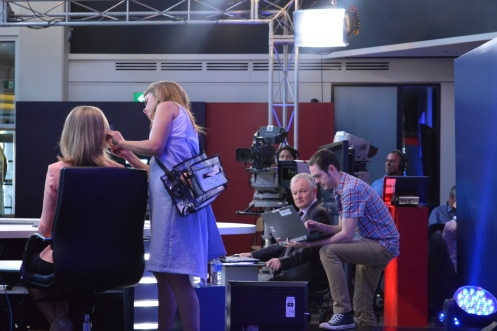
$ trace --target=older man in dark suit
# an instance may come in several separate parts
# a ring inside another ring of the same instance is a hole
[[[302,281],[308,281],[310,290],[319,290],[327,286],[326,276],[319,258],[319,248],[305,248],[283,247],[277,244],[273,244],[250,253],[240,253],[241,256],[256,258],[266,263],[266,267],[274,271],[274,276],[271,280]],[[330,224],[330,220],[326,209],[322,207],[317,198],[317,187],[314,180],[310,174],[304,173],[300,173],[291,178],[290,188],[293,199],[303,222],[307,220],[312,220],[326,224]]]

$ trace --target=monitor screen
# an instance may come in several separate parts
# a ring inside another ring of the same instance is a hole
[[[349,174],[354,175],[354,166],[355,154],[353,149],[350,149],[349,141],[343,139],[343,141],[332,143],[325,145],[319,147],[319,149],[327,149],[331,151],[335,154],[339,161],[341,166],[341,170]]]
[[[389,205],[414,205],[425,206],[427,205],[428,185],[428,176],[384,176],[383,197],[384,202]]]
[[[280,187],[289,188],[291,179],[295,175],[299,173],[309,173],[309,167],[307,162],[302,160],[296,160],[294,161],[278,161],[278,179]]]
[[[234,331],[250,330],[267,331],[299,331],[307,329],[308,321],[307,307],[308,307],[308,282],[276,281],[269,281],[265,282],[253,281],[229,281],[227,291],[227,330]]]

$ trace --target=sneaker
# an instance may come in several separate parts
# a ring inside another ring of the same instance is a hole
[[[319,324],[319,328],[330,330],[341,330],[355,328],[355,324],[352,311],[347,313],[342,314],[340,313],[336,313],[332,315],[331,319],[327,322],[326,322]]]

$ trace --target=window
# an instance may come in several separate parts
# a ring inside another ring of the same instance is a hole
[[[13,215],[15,211],[14,208],[14,194],[13,190],[14,166],[15,106],[15,83],[14,79],[15,75],[15,41],[0,41],[0,189],[0,215],[3,216]]]

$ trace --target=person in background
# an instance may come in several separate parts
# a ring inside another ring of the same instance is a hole
[[[158,331],[171,330],[178,310],[184,331],[200,331],[200,310],[198,298],[190,280],[190,276],[195,276],[205,281],[207,273],[208,261],[226,254],[211,205],[195,213],[185,216],[180,215],[159,177],[165,175],[154,157],[159,158],[164,165],[170,169],[177,164],[199,153],[199,133],[203,133],[203,129],[196,122],[190,108],[190,102],[187,94],[181,86],[174,82],[160,81],[151,84],[144,92],[145,104],[144,112],[151,122],[149,139],[140,141],[128,141],[117,131],[108,131],[113,153],[124,158],[135,168],[149,169],[149,195],[151,232],[149,258],[146,268],[154,274],[157,282],[159,306],[158,311]],[[141,161],[135,154],[152,156],[149,166]]]
[[[433,321],[438,324],[438,315],[445,300],[452,295],[457,288],[461,286],[457,271],[457,237],[456,200],[456,188],[455,186],[450,189],[449,202],[433,210],[429,217],[433,215],[433,219],[428,228],[428,314],[429,320]]]
[[[385,165],[385,176],[404,176],[407,168],[407,159],[405,155],[399,150],[393,150],[387,154]],[[379,194],[380,197],[383,197],[383,193],[384,177],[383,177],[374,181],[371,185],[375,191]]]
[[[108,152],[107,133],[109,126],[107,119],[99,108],[90,106],[78,106],[71,110],[65,120],[59,144],[61,154],[58,158],[58,162],[53,163],[48,166],[45,182],[42,213],[37,231],[44,237],[51,237],[51,235],[57,200],[60,174],[61,169],[67,167],[123,167],[112,160]],[[69,331],[73,329],[71,321],[68,316],[69,304],[65,301],[52,301],[43,299],[60,297],[55,290],[28,288],[31,297],[50,324],[50,331]],[[49,246],[38,255],[30,257],[24,262],[28,271],[49,275],[53,272],[52,248]]]
[[[444,224],[453,219],[456,215],[456,186],[454,186],[450,189],[448,201],[446,203],[435,208],[431,212],[428,221],[428,225],[439,224]]]
[[[339,216],[339,225],[328,225],[310,220],[304,222],[309,230],[333,234],[332,237],[314,242],[289,242],[290,247],[309,247],[320,246],[320,258],[328,278],[333,305],[333,314],[330,320],[319,325],[320,329],[337,330],[354,328],[356,324],[367,326],[375,326],[377,322],[373,307],[374,294],[381,277],[382,272],[388,263],[395,257],[399,255],[399,234],[391,214],[382,200],[369,185],[360,179],[341,171],[340,164],[335,154],[329,150],[323,149],[316,152],[309,161],[310,173],[317,183],[325,189],[334,189],[335,197],[338,206]],[[356,264],[352,307],[343,263]]]
[[[286,145],[281,147],[280,147],[276,153],[277,157],[277,161],[293,161],[297,160],[299,156],[299,152],[291,146],[290,145]],[[293,197],[289,186],[285,185],[284,190],[284,196],[285,200],[288,204],[296,206],[298,208],[293,200]]]
[[[443,229],[442,236],[446,243],[449,254],[449,256],[454,267],[454,271],[457,272],[457,219],[455,215],[451,220],[446,222]],[[456,203],[454,201],[454,208],[456,207]]]
[[[311,291],[321,290],[324,284],[326,289],[326,278],[323,268],[319,259],[319,247],[299,249],[287,247],[283,247],[278,244],[273,244],[249,253],[239,253],[240,256],[256,258],[265,262],[267,268],[273,271],[275,275],[272,280],[299,281],[309,281],[309,287]],[[300,210],[302,221],[311,220],[325,224],[330,224],[327,212],[321,205],[316,197],[317,191],[317,187],[312,177],[306,173],[300,173],[292,177],[290,186],[295,205]]]
[[[295,149],[289,145],[286,145],[278,149],[277,154],[278,158],[277,156],[278,161],[292,161],[297,160],[299,156],[299,152]]]

